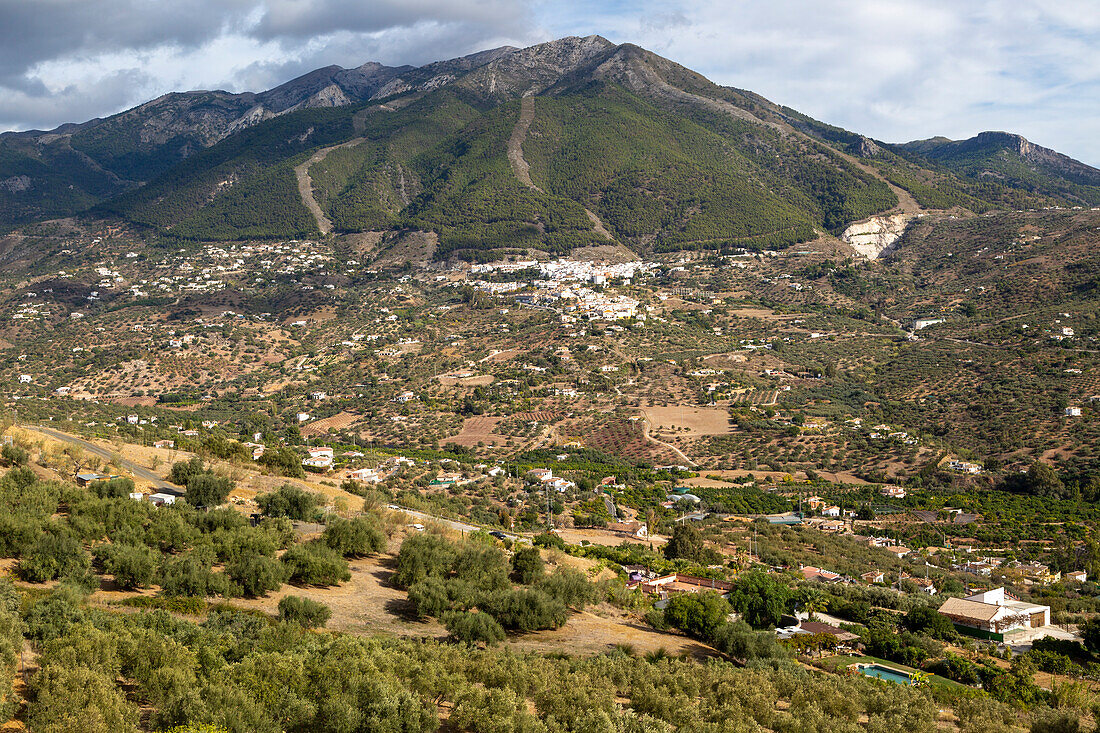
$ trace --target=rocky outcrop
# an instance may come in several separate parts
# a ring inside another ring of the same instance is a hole
[[[10,193],[17,193],[28,190],[33,187],[33,182],[31,178],[25,175],[17,175],[0,181],[0,188]]]
[[[870,259],[876,259],[900,239],[914,215],[908,214],[896,214],[888,216],[878,216],[851,224],[841,235],[841,239],[859,254]]]
[[[872,140],[861,135],[858,140],[849,146],[849,152],[861,158],[872,158],[877,156],[882,152],[882,148]]]

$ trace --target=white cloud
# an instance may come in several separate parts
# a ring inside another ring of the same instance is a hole
[[[1100,18],[1092,0],[889,0],[641,0],[247,0],[0,0],[0,128],[44,127],[104,115],[175,89],[213,88],[262,90],[324,64],[354,66],[369,60],[392,64],[421,64],[507,43],[521,45],[564,35],[600,33],[617,42],[633,42],[667,56],[723,84],[746,88],[824,120],[891,142],[942,134],[958,139],[986,129],[1010,130],[1094,164],[1100,164]]]

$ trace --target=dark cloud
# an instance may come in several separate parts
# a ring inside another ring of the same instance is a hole
[[[38,0],[0,0],[0,129],[50,128],[64,122],[106,115],[171,90],[205,88],[264,90],[318,67],[333,64],[356,66],[368,61],[421,64],[508,43],[538,41],[527,5],[523,0]]]

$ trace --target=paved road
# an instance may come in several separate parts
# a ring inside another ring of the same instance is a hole
[[[114,463],[130,473],[135,477],[148,482],[158,489],[168,489],[178,493],[181,488],[164,480],[149,469],[133,462],[119,457],[110,451],[86,440],[43,426],[37,426],[32,429],[50,437],[79,447],[87,452],[103,459]]]
[[[387,508],[395,511],[399,511],[411,517],[422,521],[438,523],[457,531],[468,533],[478,531],[494,531],[489,528],[482,527],[439,517],[393,504],[388,504]],[[513,533],[505,532],[507,536],[515,542],[531,543],[530,538]]]

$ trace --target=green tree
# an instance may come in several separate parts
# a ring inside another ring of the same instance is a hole
[[[19,562],[18,572],[21,578],[30,582],[43,582],[75,574],[86,573],[90,566],[90,558],[77,538],[64,529],[57,528],[43,534],[29,551]]]
[[[672,534],[664,549],[664,556],[669,559],[681,559],[695,560],[701,556],[704,548],[704,542],[702,533],[688,522],[679,522],[674,526]]]
[[[193,475],[188,479],[186,487],[186,499],[189,504],[196,507],[216,507],[224,503],[233,487],[233,482],[228,478],[207,472]]]
[[[386,548],[386,538],[373,515],[361,515],[351,519],[335,517],[330,520],[321,537],[321,541],[345,557],[359,557],[383,552]]]
[[[101,673],[82,667],[69,668],[59,665],[51,665],[42,669],[33,679],[34,702],[29,709],[27,722],[29,728],[37,733],[67,733],[74,730],[83,733],[125,733],[138,730],[138,708],[127,701],[112,679]]]
[[[545,573],[545,563],[538,548],[528,547],[519,550],[514,554],[511,560],[512,571],[511,576],[514,581],[521,584],[529,585],[541,579]]]
[[[282,561],[286,567],[286,575],[292,583],[303,585],[328,586],[335,585],[351,579],[347,561],[337,552],[322,544],[312,542],[306,544],[296,545],[287,550],[282,557]]]
[[[323,628],[331,616],[331,609],[324,604],[304,597],[289,595],[281,599],[278,605],[279,620],[298,624],[304,628]]]
[[[444,625],[452,637],[459,641],[469,643],[483,642],[494,646],[506,637],[504,629],[493,617],[486,613],[463,611],[452,611],[444,614],[443,621]]]
[[[729,596],[729,601],[732,606],[750,626],[758,629],[776,626],[786,611],[790,595],[789,587],[778,579],[759,570],[753,570],[738,577]]]
[[[28,462],[29,458],[29,454],[27,450],[19,446],[13,444],[9,444],[0,449],[0,459],[6,466],[25,466]]]
[[[917,606],[908,611],[901,621],[902,626],[913,633],[921,633],[942,640],[951,640],[957,638],[957,633],[953,624],[948,619],[933,608],[924,606]]]
[[[393,581],[398,587],[407,588],[429,576],[445,576],[451,572],[457,557],[457,550],[453,544],[445,539],[435,535],[420,533],[407,538],[403,543],[396,559],[396,568]]]
[[[321,501],[321,497],[316,493],[306,491],[299,487],[291,484],[284,484],[275,491],[267,494],[259,495],[256,500],[264,515],[270,517],[285,517],[292,520],[305,521],[313,519],[317,508]]]
[[[588,581],[583,572],[578,569],[562,565],[558,567],[555,571],[538,582],[536,586],[539,590],[560,601],[567,606],[580,610],[593,600],[595,593],[595,587]]]
[[[105,570],[114,577],[116,583],[121,587],[127,589],[143,588],[152,583],[161,554],[146,545],[130,544],[109,545],[111,549],[104,563]]]
[[[686,593],[676,595],[670,598],[664,610],[665,622],[691,636],[705,640],[710,640],[718,629],[726,623],[731,610],[729,604],[716,593],[706,591],[698,593]]]
[[[182,461],[174,463],[168,475],[168,480],[177,485],[186,487],[191,477],[204,473],[206,469],[202,460],[196,456],[187,461]]]
[[[251,597],[260,597],[281,587],[285,577],[287,567],[272,557],[262,554],[251,552],[242,554],[226,566],[225,572],[228,577],[241,588],[244,595]]]
[[[91,491],[100,498],[128,498],[130,493],[134,492],[134,483],[131,479],[123,477],[117,477],[111,479],[93,482],[90,486]]]

